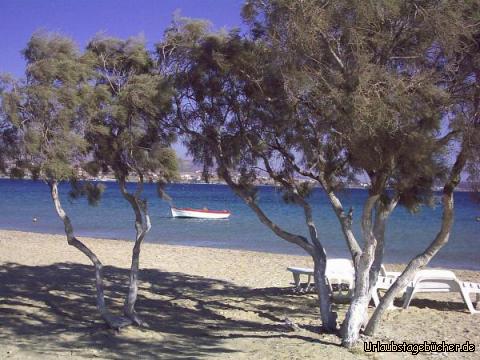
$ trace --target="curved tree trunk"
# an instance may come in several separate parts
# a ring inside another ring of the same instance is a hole
[[[122,195],[130,204],[135,214],[135,221],[136,237],[134,246],[132,252],[131,266],[129,280],[129,290],[125,300],[124,309],[124,314],[136,324],[140,326],[147,326],[138,316],[135,311],[135,305],[138,295],[138,278],[140,259],[141,245],[151,226],[150,218],[147,211],[147,206],[145,202],[139,198],[143,185],[143,179],[141,178],[139,183],[137,186],[137,191],[133,194],[129,193],[126,188],[126,181],[123,177],[119,179],[119,185]]]
[[[352,230],[352,225],[353,209],[346,213],[340,200],[332,190],[324,176],[321,174],[317,175],[309,171],[302,170],[294,160],[294,158],[284,149],[283,149],[277,141],[278,149],[283,155],[285,160],[289,162],[289,163],[295,171],[303,176],[310,178],[318,182],[326,193],[333,209],[339,221],[348,247],[350,251],[353,263],[356,269],[362,250],[358,243]]]
[[[262,223],[264,224],[279,237],[287,241],[302,247],[306,252],[312,256],[314,263],[314,279],[319,300],[320,313],[323,329],[327,332],[332,332],[336,331],[336,314],[332,310],[329,287],[325,276],[326,266],[326,253],[317,236],[317,232],[311,214],[311,210],[307,203],[303,203],[307,225],[314,245],[310,244],[305,237],[287,232],[272,221],[255,202],[253,198],[234,182],[226,168],[219,162],[219,174],[227,183],[230,187],[254,212]]]
[[[418,255],[412,260],[409,263],[403,272],[382,298],[379,305],[372,316],[365,330],[365,334],[370,335],[374,334],[385,311],[392,305],[395,298],[399,293],[403,289],[413,280],[418,270],[426,266],[435,255],[448,241],[452,224],[453,224],[453,193],[449,195],[444,195],[444,213],[442,223],[442,228],[433,241],[422,254]]]
[[[315,253],[313,257],[314,263],[314,279],[319,303],[322,325],[326,332],[332,332],[336,330],[337,322],[337,314],[332,309],[331,295],[330,288],[328,285],[326,277],[326,267],[327,259],[325,251],[322,249],[315,248]]]
[[[255,202],[253,198],[247,193],[237,184],[234,182],[229,173],[225,168],[219,169],[219,174],[226,182],[235,193],[237,195],[252,209],[262,223],[278,236],[283,239],[302,248],[313,257],[313,247],[306,238],[300,235],[289,233],[280,227],[269,218]]]
[[[68,244],[76,248],[88,257],[94,266],[95,267],[96,287],[96,305],[103,319],[109,327],[116,329],[129,325],[131,321],[125,318],[112,316],[106,307],[105,301],[103,279],[103,266],[99,259],[90,249],[74,236],[74,232],[73,227],[69,218],[66,214],[61,204],[58,189],[58,182],[54,180],[47,182],[50,188],[52,200],[54,204],[56,212],[64,224],[65,232],[67,238]]]
[[[387,309],[392,305],[395,298],[414,278],[418,270],[426,266],[441,248],[448,242],[454,219],[454,201],[453,192],[460,180],[460,175],[466,163],[466,150],[462,148],[453,167],[449,180],[444,188],[443,195],[443,211],[441,228],[432,242],[423,252],[410,261],[405,269],[392,286],[388,290],[385,295],[381,300],[379,305],[375,310],[365,329],[365,335],[373,335],[377,329],[381,319]]]
[[[378,195],[371,195],[367,200],[364,207],[362,218],[362,228],[365,244],[362,254],[359,259],[356,269],[354,295],[342,327],[342,345],[348,348],[352,347],[357,343],[361,328],[366,322],[368,305],[371,298],[371,288],[369,282],[369,277],[370,269],[374,259],[375,254],[376,240],[373,232],[372,219],[372,211],[379,197]]]
[[[323,246],[319,245],[318,239],[313,246],[306,241],[306,239],[298,235],[291,234],[283,230],[276,224],[271,221],[255,203],[252,199],[247,197],[244,193],[235,191],[256,214],[260,221],[268,226],[275,234],[283,239],[300,246],[312,256],[314,263],[314,277],[319,303],[320,313],[323,329],[327,332],[332,332],[336,331],[336,314],[332,311],[330,291],[326,278],[326,267],[327,257]]]
[[[299,165],[295,162],[295,158],[282,147],[278,140],[276,149],[282,153],[284,160],[288,162],[297,173],[313,180],[317,181],[326,193],[334,212],[338,219],[349,250],[351,255],[354,266],[356,269],[362,251],[352,230],[352,225],[353,209],[346,213],[340,200],[330,186],[322,173],[317,175],[307,170],[302,170]]]
[[[328,190],[328,187],[321,181],[320,183],[326,192],[332,207],[340,223],[342,231],[351,255],[355,267],[355,269],[357,265],[360,257],[362,253],[362,251],[358,243],[352,230],[352,216],[353,210],[351,209],[347,215],[338,197],[334,193],[333,191]]]
[[[294,194],[296,195],[298,202],[303,206],[306,223],[309,230],[311,240],[313,244],[314,277],[319,303],[321,319],[324,329],[328,332],[332,332],[336,330],[337,322],[337,313],[332,311],[331,294],[329,285],[327,281],[326,274],[327,256],[326,251],[319,239],[317,229],[313,220],[313,216],[311,207],[298,193],[297,189],[295,189]]]
[[[370,287],[373,287],[376,283],[383,263],[384,251],[385,238],[386,222],[388,218],[395,208],[398,203],[398,198],[395,197],[388,202],[390,203],[384,204],[381,202],[378,203],[375,212],[375,219],[373,228],[373,232],[377,243],[375,250],[375,257],[371,267],[370,272],[369,279]]]

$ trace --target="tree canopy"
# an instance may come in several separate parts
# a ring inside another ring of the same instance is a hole
[[[142,39],[132,38],[125,40],[98,36],[88,44],[86,56],[95,72],[95,91],[97,95],[94,100],[99,110],[93,117],[94,128],[87,136],[96,158],[90,164],[92,171],[112,169],[119,177],[125,177],[132,173],[137,176],[158,174],[164,182],[175,178],[177,169],[175,153],[168,147],[175,138],[175,134],[167,130],[162,121],[170,109],[171,91],[168,84],[159,74],[153,73],[153,60],[148,52]]]
[[[254,180],[260,171],[265,171],[285,190],[287,199],[293,199],[308,211],[308,187],[297,185],[299,178],[307,178],[319,184],[326,192],[340,223],[357,269],[356,293],[345,325],[346,333],[345,344],[350,347],[356,340],[369,299],[369,293],[382,263],[386,219],[399,203],[416,212],[420,205],[432,203],[434,185],[445,184],[444,206],[445,210],[444,223],[432,246],[438,250],[448,239],[452,206],[452,191],[458,183],[460,173],[474,156],[466,147],[467,122],[459,126],[458,98],[448,84],[460,59],[478,44],[464,28],[474,29],[474,22],[464,16],[476,5],[471,3],[421,2],[333,2],[272,0],[247,2],[242,13],[251,29],[251,37],[243,37],[236,33],[211,33],[202,21],[178,21],[166,34],[165,41],[157,48],[160,59],[165,59],[166,69],[174,74],[176,93],[176,123],[194,158],[208,167],[216,167],[219,174],[252,208],[263,222],[277,234],[313,253],[311,244],[307,239],[288,235],[270,221],[255,202]],[[336,193],[346,182],[361,173],[370,181],[369,197],[361,214],[362,234],[354,234],[351,226],[354,214],[345,211]],[[428,251],[411,268],[425,266],[436,251]],[[307,216],[307,221],[316,245],[319,234]],[[451,151],[450,144],[458,140],[461,151]],[[237,179],[231,175],[238,171],[241,176]]]
[[[77,175],[75,170],[86,156],[88,145],[84,138],[90,124],[84,118],[84,101],[89,95],[88,79],[91,74],[88,65],[81,60],[81,56],[72,40],[58,34],[35,33],[24,51],[27,64],[25,79],[19,80],[10,80],[5,83],[6,89],[2,95],[3,111],[10,124],[7,131],[11,133],[16,131],[23,146],[17,154],[15,167],[11,170],[13,175],[20,175],[29,170],[33,176],[48,180],[69,180]]]

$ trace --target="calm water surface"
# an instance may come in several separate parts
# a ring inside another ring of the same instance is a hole
[[[240,249],[293,254],[304,254],[303,250],[277,237],[258,220],[251,210],[224,185],[186,184],[171,184],[167,189],[176,206],[218,209],[229,209],[233,215],[227,220],[171,219],[168,204],[157,198],[154,184],[149,184],[144,187],[152,220],[152,229],[145,240],[149,242],[207,247]],[[46,183],[26,180],[0,180],[0,228],[47,233],[63,233],[63,227],[53,208]],[[96,207],[89,207],[85,199],[70,201],[67,196],[69,184],[61,184],[60,190],[64,205],[71,218],[78,235],[107,238],[134,239],[133,212],[121,195],[115,183],[109,181],[101,204]],[[480,215],[480,207],[470,199],[469,193],[455,193],[455,222],[450,241],[435,258],[431,265],[480,270],[480,223],[474,219]],[[442,207],[424,208],[414,216],[402,208],[397,208],[391,217],[387,229],[386,262],[404,262],[425,247],[434,237],[440,226]],[[311,200],[320,237],[324,242],[329,256],[348,256],[347,249],[339,224],[325,196],[319,188],[314,190]],[[307,235],[303,214],[298,206],[284,204],[280,194],[272,187],[259,187],[259,202],[269,216],[289,231]],[[363,202],[368,194],[363,190],[346,190],[341,195],[345,208],[354,207],[354,229],[360,239],[359,217]],[[39,218],[36,223],[31,222],[33,217]]]

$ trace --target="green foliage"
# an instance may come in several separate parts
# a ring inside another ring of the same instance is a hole
[[[131,174],[142,178],[146,175],[158,175],[161,181],[170,181],[176,178],[178,168],[175,155],[169,147],[176,136],[164,126],[164,119],[170,111],[172,91],[167,81],[158,74],[153,67],[154,61],[146,49],[142,38],[131,38],[124,40],[99,35],[88,44],[85,56],[95,71],[94,100],[92,104],[101,111],[90,113],[92,123],[86,137],[90,143],[95,159],[87,165],[89,173],[111,170],[119,177],[126,177]]]
[[[282,149],[282,157],[312,175],[313,180],[320,175],[325,180],[327,189],[335,189],[359,171],[368,174],[372,183],[372,191],[380,192],[388,185],[394,188],[400,197],[400,202],[414,212],[421,203],[431,203],[433,185],[445,179],[448,157],[447,141],[438,141],[444,122],[457,100],[444,81],[458,76],[458,59],[464,59],[461,53],[467,50],[474,23],[466,14],[479,6],[462,2],[394,2],[308,1],[294,2],[283,0],[257,1],[247,1],[243,11],[244,18],[251,27],[253,38],[266,44],[276,69],[278,88],[284,89],[295,115],[265,122],[262,131],[269,131],[274,134],[274,140],[263,137],[271,146]]]
[[[434,185],[444,181],[448,170],[449,149],[447,145],[459,138],[439,139],[446,122],[461,124],[452,130],[463,131],[457,99],[447,83],[458,76],[459,58],[464,62],[460,68],[467,68],[463,55],[470,45],[474,21],[466,15],[478,6],[473,3],[416,1],[408,2],[383,1],[379,2],[324,1],[252,0],[244,4],[243,15],[251,30],[252,38],[241,37],[237,32],[212,33],[205,22],[183,19],[176,20],[166,34],[164,42],[157,45],[157,53],[176,87],[176,126],[184,137],[190,153],[196,161],[208,168],[221,165],[235,172],[254,174],[259,163],[270,167],[269,175],[283,187],[287,199],[292,199],[295,177],[303,174],[322,184],[328,190],[337,190],[360,173],[367,174],[372,182],[371,191],[382,194],[389,187],[393,188],[401,203],[414,212],[423,204],[431,204]],[[242,184],[255,182],[256,176],[248,176],[242,180]]]
[[[19,153],[20,153],[18,143],[19,143],[18,130],[17,128],[9,124],[5,121],[0,120],[0,173],[8,174],[8,163],[12,162]]]
[[[88,202],[90,206],[97,206],[101,199],[102,195],[106,188],[104,184],[100,183],[82,182],[77,181],[76,179],[72,178],[70,181],[71,188],[69,192],[69,197],[72,199],[78,199],[81,197],[86,197]]]
[[[100,174],[101,170],[102,170],[99,164],[95,161],[90,161],[83,163],[83,169],[90,175],[96,177]]]
[[[194,160],[204,165],[204,177],[208,178],[211,168],[217,165],[221,156],[222,166],[232,169],[239,168],[241,173],[241,186],[247,188],[247,182],[252,182],[255,177],[252,167],[257,161],[251,152],[245,151],[249,129],[243,127],[254,108],[249,105],[249,96],[253,96],[252,83],[247,78],[254,74],[258,49],[249,41],[241,37],[237,31],[212,33],[205,22],[195,20],[181,19],[176,21],[166,33],[164,42],[157,44],[157,54],[164,71],[171,77],[171,81],[176,91],[174,95],[175,101],[174,116],[171,123],[173,129],[183,136],[187,147]]]
[[[58,34],[38,32],[34,34],[23,51],[27,64],[25,78],[19,81],[7,78],[2,96],[2,111],[10,125],[10,132],[15,131],[17,150],[16,159],[21,161],[22,173],[28,172],[35,177],[45,180],[65,180],[75,176],[74,167],[81,162],[87,151],[87,144],[84,137],[87,125],[80,112],[86,95],[85,89],[88,85],[89,69],[82,60],[72,40]],[[14,169],[15,176],[19,175],[19,169]]]
[[[10,85],[13,81],[11,77],[7,75],[0,75],[0,174],[9,174],[9,164],[15,160],[16,156],[20,154],[21,150],[19,146],[19,134],[18,127],[14,125],[8,111],[6,111],[9,107],[8,97],[3,95],[11,90]]]
[[[170,148],[163,147],[159,144],[155,144],[150,152],[145,154],[148,158],[146,159],[145,163],[149,164],[149,167],[151,171],[159,170],[164,180],[170,182],[174,181],[178,179],[178,172],[179,168],[178,163],[178,159],[174,150]]]
[[[254,181],[256,178],[256,174],[254,171],[244,168],[242,170],[241,168],[240,176],[238,180],[238,185],[249,197],[255,201],[259,200],[258,199],[258,190],[256,186],[254,186]]]
[[[25,177],[25,170],[21,168],[17,167],[14,167],[10,169],[10,177],[14,179],[21,179]]]
[[[447,126],[458,135],[448,140],[468,144],[468,168],[472,184],[478,179],[478,106],[479,36],[477,24],[480,14],[478,2],[472,1],[335,1],[248,0],[242,14],[251,31],[251,36],[242,36],[238,30],[212,33],[209,22],[175,16],[162,41],[156,45],[156,59],[149,53],[142,38],[118,39],[99,34],[89,44],[82,55],[71,40],[58,34],[38,32],[33,35],[23,53],[27,62],[25,78],[19,81],[4,76],[0,82],[0,171],[6,172],[8,161],[16,157],[23,161],[15,167],[45,180],[69,180],[81,168],[95,177],[103,171],[113,171],[118,177],[159,175],[159,186],[176,178],[178,170],[175,156],[170,147],[178,131],[195,161],[203,164],[206,178],[213,167],[221,165],[240,174],[240,185],[247,189],[256,181],[258,166],[269,167],[268,174],[290,194],[299,174],[320,182],[328,190],[339,189],[361,172],[370,176],[373,191],[382,191],[387,184],[400,196],[400,202],[412,210],[431,200],[433,185],[443,180],[448,167],[449,142],[438,139]],[[307,189],[299,195],[306,199]]]
[[[284,187],[280,189],[282,192],[282,198],[285,203],[290,204],[303,205],[299,202],[299,198],[306,200],[309,198],[312,193],[313,189],[313,185],[310,183],[305,181],[301,182],[297,181],[292,188],[286,188]]]

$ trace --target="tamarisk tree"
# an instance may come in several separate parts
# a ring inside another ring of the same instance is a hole
[[[87,55],[95,72],[95,93],[98,94],[96,100],[101,110],[94,117],[95,128],[87,136],[90,149],[95,156],[88,166],[91,172],[113,171],[122,195],[134,211],[136,236],[132,256],[128,295],[125,300],[124,314],[136,324],[140,325],[144,324],[134,310],[138,292],[138,279],[141,245],[151,227],[146,198],[142,195],[145,181],[157,181],[159,195],[164,198],[168,197],[163,190],[165,183],[176,177],[177,165],[175,153],[169,146],[174,139],[174,134],[163,127],[163,120],[171,107],[171,91],[162,77],[154,72],[153,61],[145,47],[144,41],[139,38],[131,38],[127,40],[98,36],[87,45]],[[129,176],[136,180],[135,190],[131,191],[126,184]]]
[[[341,1],[332,2],[312,1],[293,2],[280,0],[254,1],[246,2],[243,15],[251,27],[253,36],[263,39],[277,55],[279,70],[283,77],[284,88],[298,112],[297,120],[292,124],[297,135],[293,142],[277,141],[272,145],[298,173],[316,180],[326,192],[341,225],[355,264],[356,272],[354,295],[343,325],[343,345],[349,347],[356,343],[361,329],[367,320],[367,309],[383,258],[383,250],[386,221],[398,203],[414,210],[431,201],[433,184],[442,180],[446,170],[446,145],[458,135],[457,128],[442,135],[442,126],[450,110],[451,95],[442,84],[442,76],[436,72],[444,59],[443,53],[450,47],[456,49],[457,34],[467,25],[461,22],[462,11],[473,4],[416,1],[412,2],[378,2],[372,3]],[[347,172],[363,172],[370,181],[369,196],[365,202],[361,218],[363,245],[361,250],[351,229],[352,215],[346,215],[335,193],[336,187],[345,181]],[[460,150],[445,184],[443,223],[434,250],[429,249],[406,270],[409,278],[418,268],[424,267],[448,239],[453,219],[453,192],[465,163]],[[385,309],[390,295],[381,300]]]
[[[63,206],[58,187],[61,181],[72,181],[76,184],[75,193],[88,193],[90,203],[97,202],[103,188],[92,185],[83,185],[75,181],[79,179],[77,170],[88,155],[88,144],[85,139],[90,124],[85,121],[86,110],[84,106],[85,101],[91,94],[87,81],[90,73],[88,64],[83,61],[72,40],[58,34],[36,33],[31,38],[24,51],[27,67],[24,79],[17,81],[10,79],[4,83],[4,90],[2,94],[2,123],[3,129],[2,146],[10,149],[9,156],[11,161],[10,174],[14,177],[22,177],[28,173],[33,177],[45,181],[49,187],[52,200],[57,214],[63,222],[68,243],[87,256],[95,267],[96,305],[104,321],[112,328],[118,328],[124,324],[124,319],[113,316],[108,310],[105,303],[103,277],[103,265],[94,252],[75,236],[73,225]]]
[[[261,109],[257,102],[265,103],[265,97],[281,99],[281,84],[275,83],[275,75],[269,67],[269,59],[262,55],[262,46],[240,36],[238,32],[224,33],[210,33],[206,22],[183,19],[177,19],[172,28],[167,31],[164,42],[157,45],[157,51],[163,70],[169,73],[175,86],[175,109],[172,119],[172,126],[178,130],[195,160],[204,165],[206,175],[212,168],[250,208],[262,223],[279,237],[304,249],[314,260],[315,281],[319,299],[320,312],[323,328],[328,332],[336,329],[336,314],[331,308],[330,291],[325,277],[326,253],[316,228],[308,198],[311,189],[295,179],[292,172],[276,163],[272,152],[262,146],[260,119],[283,116],[281,120],[288,123],[288,115],[292,112],[288,103],[277,100],[267,108]],[[298,205],[303,209],[308,237],[290,232],[271,219],[257,200],[255,182],[258,175],[258,164],[274,179],[284,193],[285,199]],[[266,81],[256,77],[265,72]],[[265,84],[255,83],[256,78]],[[278,111],[271,112],[276,106]]]
[[[395,298],[407,284],[413,280],[417,270],[426,266],[440,249],[449,241],[450,233],[454,219],[454,190],[461,180],[462,172],[469,174],[470,181],[474,184],[478,181],[480,160],[480,33],[475,26],[480,19],[480,7],[459,7],[455,13],[456,19],[453,32],[451,29],[448,38],[439,40],[436,48],[437,56],[428,58],[427,64],[436,69],[439,80],[438,84],[449,93],[449,126],[452,131],[457,149],[456,153],[452,155],[452,160],[447,173],[447,177],[444,182],[442,198],[443,208],[442,222],[439,231],[430,244],[410,261],[402,274],[387,292],[366,326],[365,332],[368,336],[374,334],[384,313],[390,306]],[[473,191],[479,191],[474,186]]]

